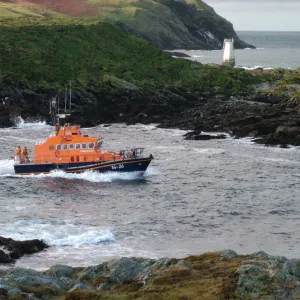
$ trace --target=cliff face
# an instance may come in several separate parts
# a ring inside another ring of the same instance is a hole
[[[217,14],[212,8],[200,0],[153,0],[157,5],[148,4],[143,6],[144,10],[137,10],[134,19],[138,23],[132,21],[119,19],[116,24],[124,30],[141,36],[159,47],[163,49],[205,49],[209,50],[216,49],[222,49],[224,38],[234,38],[235,42],[235,48],[240,49],[249,47],[254,49],[254,46],[247,44],[239,39],[231,23]],[[141,0],[140,5],[144,2]],[[148,21],[143,23],[143,20]],[[141,26],[136,26],[137,23]]]
[[[71,16],[74,18],[83,18],[92,21],[104,21],[112,23],[126,32],[140,36],[162,49],[205,49],[209,50],[222,48],[224,38],[234,38],[236,48],[254,47],[245,43],[239,39],[230,22],[215,13],[212,8],[200,0],[114,0],[113,2],[105,0],[78,0],[74,1],[66,0],[54,0],[50,1],[40,0],[12,0],[8,2],[2,0],[2,10],[0,10],[0,17],[16,17],[25,15],[56,18],[66,16]]]

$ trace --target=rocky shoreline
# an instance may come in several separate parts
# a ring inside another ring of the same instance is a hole
[[[117,82],[122,86],[112,91],[103,91],[91,86],[87,89],[77,85],[73,93],[73,104],[72,115],[69,121],[78,123],[84,126],[95,126],[102,123],[117,123],[124,122],[128,124],[141,123],[145,124],[156,123],[163,128],[176,128],[192,131],[188,135],[188,139],[195,139],[199,140],[208,139],[202,136],[201,131],[226,133],[238,138],[251,137],[258,143],[268,145],[278,145],[284,147],[288,145],[300,146],[300,133],[299,110],[298,105],[289,102],[287,98],[274,95],[258,93],[249,94],[243,93],[232,95],[193,89],[174,88],[164,89],[142,89],[113,77],[111,85]],[[38,119],[49,122],[49,98],[57,92],[55,90],[27,89],[18,87],[7,87],[0,90],[0,98],[9,98],[0,104],[0,127],[6,127],[13,126],[13,119],[19,115],[26,120]]]
[[[247,255],[238,255],[234,250],[225,250],[218,252],[210,252],[199,255],[190,256],[183,258],[167,258],[153,259],[132,257],[128,258],[124,257],[108,261],[95,266],[85,267],[72,267],[65,265],[56,265],[43,272],[21,268],[11,268],[4,270],[0,270],[0,299],[69,299],[178,299],[298,299],[300,292],[299,280],[300,276],[300,260],[270,255],[262,251]]]

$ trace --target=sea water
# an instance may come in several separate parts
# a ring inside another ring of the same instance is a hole
[[[58,171],[45,175],[18,176],[14,174],[12,157],[16,146],[27,146],[31,155],[35,141],[43,141],[51,132],[51,127],[43,123],[21,123],[15,128],[0,129],[0,235],[18,240],[41,238],[51,247],[45,251],[24,257],[17,261],[16,266],[45,269],[54,264],[68,264],[74,266],[94,265],[109,259],[122,256],[177,257],[230,248],[240,253],[249,253],[260,250],[290,257],[300,257],[300,219],[300,149],[295,147],[287,149],[257,145],[249,139],[234,139],[230,137],[224,140],[198,141],[188,141],[183,138],[185,131],[170,129],[160,129],[153,125],[133,125],[117,124],[107,127],[102,125],[82,131],[88,135],[104,137],[104,147],[109,150],[117,150],[135,147],[145,147],[145,154],[152,154],[154,159],[143,178],[128,174],[102,174],[91,172],[80,174],[66,174]]]
[[[241,40],[242,40],[257,47],[256,49],[251,49],[235,50],[236,67],[242,67],[246,69],[252,69],[260,67],[267,69],[274,68],[278,68],[295,69],[300,67],[300,32],[268,32],[258,31],[254,32],[248,31],[239,31],[237,33]],[[189,59],[201,62],[202,63],[209,63],[222,64],[223,50],[208,51],[198,50],[187,51],[183,49],[181,50],[176,50],[187,54],[191,56]]]

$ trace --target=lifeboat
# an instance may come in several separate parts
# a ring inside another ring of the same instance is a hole
[[[62,126],[57,122],[51,135],[44,142],[38,143],[34,146],[33,154],[32,158],[20,154],[15,156],[15,162],[14,167],[15,173],[20,175],[49,173],[55,170],[61,170],[68,173],[78,173],[88,171],[94,171],[103,173],[108,172],[138,172],[139,175],[143,175],[153,158],[153,156],[143,157],[144,148],[135,148],[128,150],[122,150],[115,152],[103,150],[102,146],[103,142],[102,138],[85,135],[81,134],[81,129],[79,125],[73,125],[66,123]],[[57,121],[66,116],[63,114],[57,114],[55,118]],[[53,107],[57,102],[53,102]]]

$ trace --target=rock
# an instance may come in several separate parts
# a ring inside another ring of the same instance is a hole
[[[251,265],[243,265],[239,268],[238,273],[240,274],[237,285],[237,293],[244,297],[257,298],[264,293],[267,287],[272,281],[272,279],[267,268],[264,268],[259,265]]]
[[[106,283],[101,283],[99,287],[96,289],[99,290],[107,291],[112,289],[110,285]]]
[[[167,258],[162,258],[155,261],[149,265],[144,268],[139,274],[139,278],[152,275],[155,271],[162,270],[167,268],[170,267],[171,263],[171,259]]]
[[[21,290],[17,288],[13,288],[13,289],[8,290],[8,295],[12,295],[10,296],[14,295],[18,295],[22,293],[22,291]]]
[[[9,115],[5,115],[7,116],[0,116],[0,128],[3,127],[9,127],[13,126],[13,124],[10,119]]]
[[[285,275],[289,275],[294,276],[300,279],[300,259],[292,259],[288,260],[284,263],[283,268],[282,270]]]
[[[58,278],[45,275],[43,273],[35,271],[35,270],[20,268],[13,268],[15,269],[11,269],[7,270],[5,274],[6,280],[1,282],[2,287],[9,288],[9,289],[17,287],[21,285],[28,286],[32,286],[37,285],[46,286],[55,289],[60,289],[61,287]]]
[[[254,253],[251,255],[263,258],[269,258],[269,256],[266,252],[262,251],[259,251]]]
[[[121,283],[127,281],[134,279],[140,273],[141,269],[141,265],[133,260],[126,258],[121,258],[121,259],[111,265],[111,269],[108,275],[108,276],[112,281]]]
[[[178,267],[187,268],[191,267],[183,260],[179,260],[181,261],[178,261],[176,265]]]
[[[61,288],[65,289],[69,289],[76,285],[80,283],[79,280],[67,278],[68,277],[60,277],[59,280],[59,284],[61,287]]]
[[[2,247],[9,252],[9,257],[12,259],[17,259],[19,258],[25,254],[32,254],[43,250],[49,246],[46,244],[41,240],[36,239],[32,240],[22,241],[15,241],[9,238],[0,237],[0,247]],[[2,255],[2,257],[6,257],[3,254]]]
[[[10,259],[9,255],[4,252],[5,251],[0,250],[0,263],[10,263],[14,261],[11,259]]]
[[[91,288],[90,288],[84,284],[80,283],[78,284],[77,284],[71,288],[68,292],[69,293],[70,293],[77,290],[91,290]]]
[[[6,289],[2,288],[0,288],[0,300],[6,300],[8,297],[8,291]]]
[[[226,135],[224,134],[212,135],[199,133],[197,132],[189,132],[184,135],[186,140],[204,140],[221,139],[226,139]]]
[[[238,256],[238,254],[233,250],[230,249],[226,250],[221,251],[220,255],[221,259],[221,260],[228,259],[237,258]]]
[[[48,270],[44,272],[44,274],[57,277],[59,278],[62,277],[66,277],[70,275],[75,271],[72,267],[65,265],[54,265]]]

